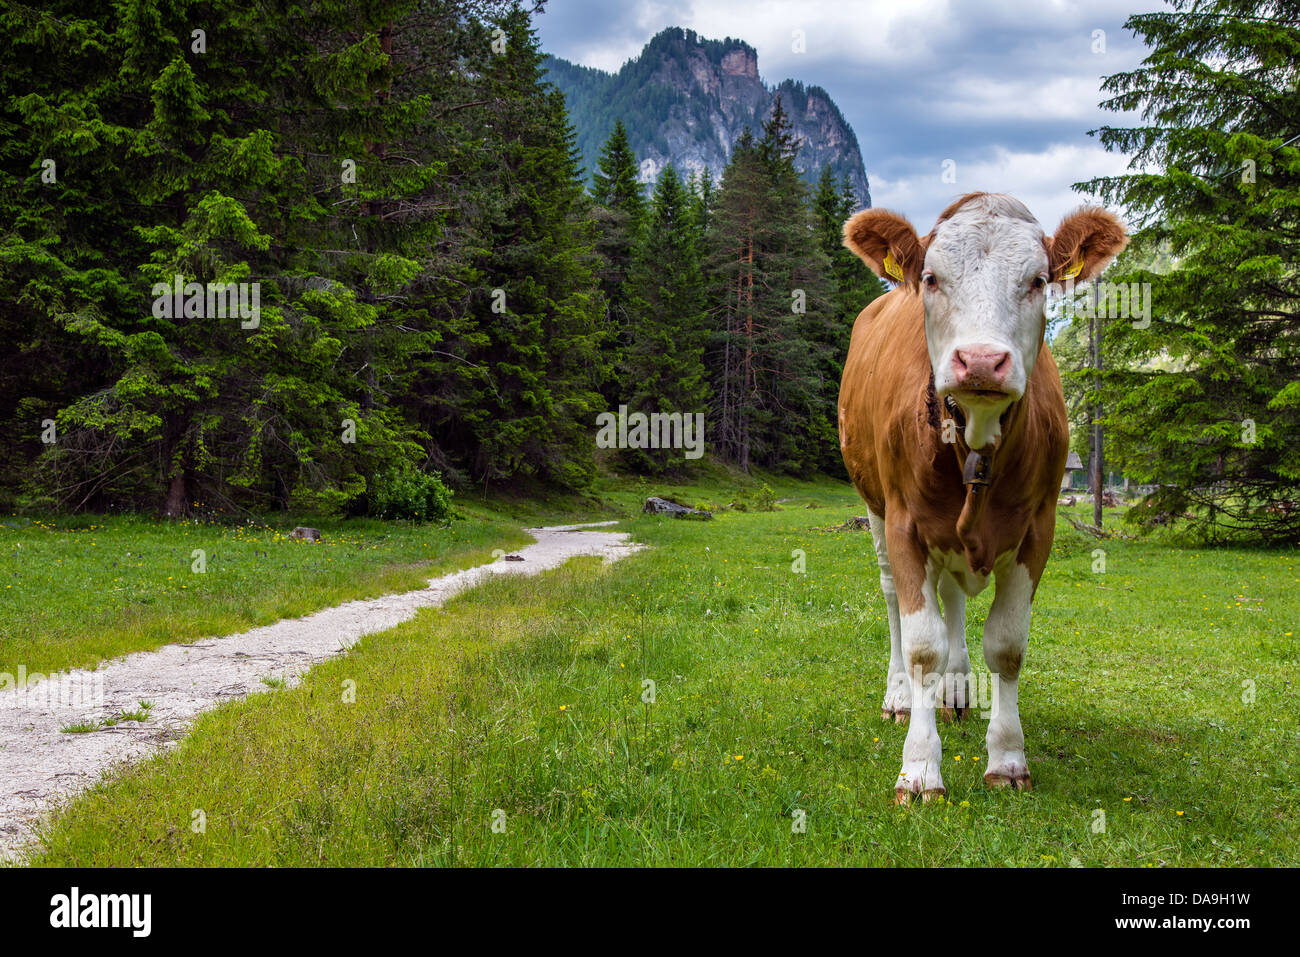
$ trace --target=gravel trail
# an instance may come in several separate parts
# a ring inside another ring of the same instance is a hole
[[[343,653],[363,636],[391,628],[415,616],[420,608],[440,606],[456,594],[497,575],[541,573],[580,555],[602,556],[611,563],[641,548],[624,533],[591,530],[614,522],[527,529],[537,542],[513,552],[525,560],[493,562],[431,580],[427,588],[344,604],[226,637],[203,639],[132,654],[101,665],[97,670],[62,672],[59,681],[41,681],[22,690],[0,691],[0,862],[20,863],[34,840],[32,826],[59,803],[92,784],[110,767],[147,758],[179,740],[195,716],[221,703],[271,689],[262,679],[281,679],[292,686],[312,665]],[[65,727],[137,710],[142,699],[153,704],[144,722],[126,721],[88,733],[66,733]]]

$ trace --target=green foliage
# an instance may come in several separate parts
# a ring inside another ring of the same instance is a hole
[[[127,0],[89,18],[75,0],[56,0],[39,8],[13,3],[0,7],[0,265],[0,336],[13,347],[0,367],[0,439],[17,453],[0,462],[0,486],[11,503],[17,487],[68,508],[151,508],[179,517],[201,501],[226,507],[288,508],[292,501],[335,501],[390,468],[429,460],[453,481],[512,481],[530,476],[581,487],[591,476],[590,422],[599,403],[592,381],[601,335],[588,223],[561,98],[541,77],[528,15],[508,0],[386,0],[368,5],[255,6],[222,0],[206,9],[202,28],[221,54],[193,50],[191,6],[181,0]],[[261,295],[258,320],[156,311],[154,285],[255,282]],[[504,315],[490,308],[496,287],[509,293]],[[497,24],[506,32],[509,55],[493,52]],[[57,442],[40,438],[48,420],[57,424]],[[43,158],[52,160],[58,178],[45,181]]]
[[[626,130],[621,120],[616,122],[614,129],[602,149],[597,169],[592,178],[592,197],[596,203],[607,208],[620,210],[627,215],[630,232],[634,235],[646,210],[642,187],[639,182],[636,158],[629,145]]]
[[[379,477],[369,494],[370,512],[372,516],[385,519],[398,519],[445,524],[453,518],[452,493],[437,475],[407,467],[390,469]]]
[[[829,262],[829,321],[811,323],[806,334],[817,341],[822,364],[820,372],[826,398],[825,415],[819,422],[820,432],[832,438],[823,445],[817,460],[818,467],[831,474],[843,474],[838,441],[838,423],[834,411],[838,406],[838,389],[856,318],[869,303],[886,291],[885,284],[863,265],[861,261],[842,244],[843,225],[859,208],[859,201],[848,177],[837,180],[828,166],[823,169],[811,202],[818,245]]]
[[[56,0],[39,8],[10,2],[0,13],[0,326],[0,441],[0,506],[148,510],[179,518],[200,509],[335,509],[385,475],[421,464],[455,487],[540,483],[582,490],[594,478],[594,417],[609,406],[708,415],[709,450],[730,461],[782,469],[839,471],[833,400],[849,324],[838,317],[855,298],[824,240],[851,201],[841,195],[811,218],[783,106],[718,187],[708,170],[686,182],[666,171],[646,201],[628,126],[615,124],[587,197],[565,99],[546,80],[529,15],[509,0],[382,0],[376,4],[249,7],[225,0],[212,4],[202,27],[221,55],[195,50],[190,6],[183,0],[125,0],[90,18],[76,0]],[[726,251],[751,202],[761,214],[753,261],[741,263]],[[659,472],[682,460],[664,450],[624,457],[627,467]],[[732,283],[742,269],[761,291],[742,316]],[[209,309],[215,288],[245,292],[233,312]],[[795,289],[807,296],[805,312],[790,311]],[[660,44],[695,43],[674,33]],[[494,50],[498,28],[509,52]]]
[[[672,165],[661,172],[626,284],[630,320],[628,340],[620,365],[620,384],[629,412],[704,413],[708,397],[708,383],[704,360],[707,333],[703,277],[700,252],[701,235],[695,217],[696,205]],[[637,470],[659,471],[683,463],[681,450],[629,450],[626,456]]]
[[[843,321],[832,312],[829,260],[818,244],[818,231],[803,184],[794,165],[796,147],[779,99],[759,141],[747,129],[735,146],[710,215],[707,254],[712,335],[708,360],[712,380],[713,446],[725,458],[747,469],[752,465],[796,473],[819,467],[839,471],[835,418],[839,380],[835,370],[834,342]]]
[[[595,249],[599,258],[597,272],[604,305],[604,328],[606,335],[600,368],[602,392],[606,405],[616,407],[622,400],[620,379],[622,358],[632,346],[634,339],[633,318],[629,301],[628,281],[646,212],[646,205],[638,175],[636,157],[629,147],[625,127],[619,122],[603,148],[598,168],[592,179],[593,215],[596,227]]]
[[[1150,323],[1106,320],[1101,385],[1095,392],[1111,447],[1107,455],[1138,482],[1160,483],[1148,510],[1165,517],[1191,512],[1204,536],[1250,535],[1294,543],[1300,539],[1300,360],[1300,285],[1297,281],[1300,244],[1300,107],[1295,65],[1300,59],[1300,5],[1292,1],[1261,6],[1251,0],[1175,0],[1170,11],[1132,16],[1126,23],[1152,50],[1140,68],[1106,78],[1107,109],[1138,112],[1147,124],[1099,130],[1104,145],[1133,156],[1132,174],[1098,179],[1078,187],[1126,207],[1141,228],[1134,240],[1140,254],[1167,251],[1174,267],[1166,273],[1140,257],[1130,258],[1106,277],[1116,283],[1151,283],[1154,306]]]

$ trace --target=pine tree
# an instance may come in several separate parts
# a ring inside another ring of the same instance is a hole
[[[833,345],[842,328],[833,312],[830,262],[817,245],[817,225],[806,184],[794,164],[800,148],[779,94],[756,149],[768,171],[771,217],[768,246],[763,251],[762,309],[765,321],[759,326],[760,371],[765,379],[760,420],[764,439],[759,446],[759,463],[795,473],[826,467],[842,475],[837,436],[839,370]]]
[[[713,376],[713,406],[709,429],[720,458],[738,463],[743,470],[749,468],[757,385],[755,376],[756,320],[754,296],[755,280],[755,249],[759,234],[764,228],[766,210],[759,207],[767,184],[751,131],[746,127],[733,149],[731,159],[724,171],[716,205],[710,223],[708,269],[711,282],[710,299],[713,332],[709,363]]]
[[[845,176],[838,185],[830,168],[823,168],[813,196],[812,203],[817,222],[818,244],[830,261],[834,310],[837,315],[842,317],[846,328],[845,347],[854,321],[863,308],[885,291],[883,283],[871,273],[862,270],[860,261],[842,245],[843,224],[858,210],[858,202],[851,181]]]
[[[704,285],[696,224],[697,202],[670,164],[660,174],[628,279],[631,341],[622,364],[620,380],[628,391],[628,411],[678,413],[689,415],[704,411],[709,392],[703,361],[705,342],[704,313]],[[628,452],[634,468],[656,471],[683,464],[682,452],[669,450],[645,450]]]
[[[1138,111],[1147,124],[1099,130],[1104,146],[1130,154],[1136,173],[1098,179],[1075,187],[1125,206],[1140,228],[1127,255],[1107,277],[1114,283],[1150,283],[1152,315],[1104,320],[1103,376],[1095,397],[1107,412],[1103,421],[1112,446],[1106,455],[1136,481],[1159,485],[1144,507],[1131,514],[1151,519],[1188,513],[1206,536],[1248,533],[1295,543],[1300,534],[1300,374],[1300,292],[1295,265],[1300,258],[1300,96],[1295,89],[1300,58],[1300,4],[1227,0],[1213,3],[1179,0],[1172,11],[1131,16],[1125,24],[1153,49],[1139,69],[1107,77],[1102,88],[1114,95],[1101,105],[1114,111]],[[1141,257],[1166,242],[1177,267],[1166,274],[1141,266]]]
[[[594,386],[605,332],[601,327],[591,226],[581,218],[582,184],[562,95],[542,79],[536,37],[524,12],[516,8],[500,21],[509,54],[494,57],[485,74],[489,87],[497,91],[500,114],[491,120],[503,141],[494,144],[501,171],[528,184],[528,189],[498,190],[476,265],[481,277],[471,330],[465,334],[468,366],[485,368],[492,388],[455,408],[458,428],[470,431],[474,455],[469,465],[474,481],[482,483],[529,476],[575,488],[589,483],[594,468],[592,430],[603,403]]]
[[[705,170],[685,189],[676,171],[666,171],[647,209],[625,129],[616,129],[590,197],[583,192],[574,137],[561,95],[544,81],[528,15],[510,0],[377,0],[373,3],[253,6],[218,0],[205,7],[206,50],[186,0],[121,0],[101,17],[85,18],[74,0],[52,0],[39,9],[13,2],[0,7],[0,204],[0,331],[12,345],[0,360],[0,437],[13,452],[0,465],[5,503],[41,502],[78,508],[137,507],[183,516],[199,500],[220,508],[337,507],[397,470],[439,470],[459,484],[533,480],[579,488],[591,478],[599,385],[642,409],[690,412],[711,400],[699,355],[726,353],[710,377],[725,393],[711,409],[710,439],[722,422],[733,460],[791,469],[814,467],[827,446],[829,303],[825,260],[792,162],[794,146],[780,106],[758,143],[747,134],[719,190]],[[174,277],[199,286],[249,282],[260,290],[258,318],[167,310]],[[705,252],[718,268],[706,283],[699,264]],[[41,441],[49,419],[57,424],[57,442]],[[662,456],[637,467],[670,466]]]
[[[714,333],[709,364],[714,373],[713,433],[722,455],[747,470],[752,465],[795,471],[818,467],[827,461],[826,447],[833,447],[834,402],[826,403],[836,384],[829,373],[826,323],[831,322],[828,282],[829,263],[819,248],[805,189],[794,166],[795,151],[787,120],[778,102],[758,142],[747,129],[738,140],[724,174],[710,228],[708,267],[713,278],[710,296]]]
[[[788,112],[784,109],[782,95],[778,94],[775,98],[770,114],[762,126],[763,136],[757,145],[759,156],[774,174],[778,176],[784,173],[787,161],[793,169],[793,160],[798,152],[798,143],[792,131],[792,125]]]
[[[207,57],[200,38],[192,38],[184,4],[131,1],[118,5],[106,25],[93,27],[112,56],[98,56],[96,45],[67,41],[82,29],[48,8],[35,16],[29,8],[11,9],[20,46],[53,54],[66,69],[51,70],[29,87],[20,109],[64,173],[61,186],[44,194],[54,217],[61,220],[92,195],[95,200],[80,223],[87,246],[50,234],[50,265],[65,257],[88,256],[99,290],[70,283],[61,299],[28,298],[47,306],[32,319],[39,324],[53,322],[100,353],[103,372],[84,381],[56,415],[63,440],[43,455],[38,480],[71,505],[100,504],[152,484],[162,492],[154,501],[170,516],[188,510],[195,478],[222,457],[230,444],[249,445],[249,410],[266,394],[257,390],[268,346],[283,330],[276,289],[268,289],[258,330],[241,327],[240,318],[158,314],[155,283],[171,286],[175,275],[203,283],[260,280],[271,236],[259,199],[270,209],[298,179],[290,163],[275,155],[270,133],[252,128],[253,104],[277,97],[276,78],[252,73],[269,30],[232,3],[214,8],[206,30],[229,38],[225,56]],[[93,117],[93,137],[60,137],[55,133],[71,116]],[[82,78],[69,99],[61,94],[69,75]]]
[[[616,405],[622,387],[617,378],[619,368],[623,363],[633,335],[626,284],[645,215],[645,202],[638,176],[636,158],[629,145],[625,127],[620,120],[604,145],[592,183],[592,195],[597,232],[596,248],[601,260],[599,271],[600,288],[605,304],[606,347],[603,364],[602,393],[610,405]]]
[[[688,188],[692,198],[692,223],[697,232],[702,247],[703,240],[709,231],[710,221],[716,199],[716,187],[711,169],[706,166],[690,178]]]
[[[0,426],[41,456],[33,484],[67,505],[151,504],[174,516],[210,495],[218,505],[286,506],[299,493],[323,494],[336,504],[393,463],[468,460],[485,439],[461,424],[435,441],[417,425],[437,424],[421,391],[441,371],[471,369],[446,400],[473,409],[493,381],[458,349],[481,334],[469,328],[477,256],[486,258],[482,209],[524,191],[499,167],[489,182],[478,156],[495,145],[464,134],[493,125],[476,94],[485,73],[466,69],[475,56],[486,63],[492,25],[451,0],[265,10],[215,3],[204,23],[210,44],[220,38],[221,56],[203,51],[185,4],[125,0],[104,22],[77,20],[75,4],[4,8],[6,43],[0,125],[25,134],[0,146],[0,193],[7,208],[41,213],[13,218],[18,231],[6,247],[0,322],[34,330],[28,349],[52,367],[44,395],[19,376],[0,375]],[[249,280],[262,288],[259,325],[242,329],[239,318],[152,314],[153,288],[178,276],[201,283]],[[541,91],[534,73],[530,85],[500,93],[548,126],[560,153],[570,150],[556,97]],[[570,350],[542,373],[567,401],[589,394],[562,366],[586,355],[569,337],[563,307],[549,314],[553,342]],[[571,434],[566,442],[503,468],[565,472],[564,458],[582,445]],[[551,279],[565,304],[590,294],[589,269]],[[556,209],[573,260],[591,256],[562,202]],[[50,413],[58,418],[59,443],[42,450],[33,441],[34,426]],[[45,185],[30,169],[34,156],[55,158],[60,179]],[[482,17],[514,5],[483,0],[473,10]],[[478,177],[474,191],[444,174],[452,162],[458,176]],[[549,168],[538,177],[544,194],[555,175]],[[553,417],[571,427],[563,406]]]
[[[597,169],[592,178],[592,195],[595,202],[605,208],[621,210],[628,216],[630,229],[634,232],[643,218],[646,206],[642,188],[638,180],[638,170],[636,158],[629,144],[626,130],[620,119],[602,149]]]
[[[818,403],[821,408],[831,410],[838,409],[838,390],[854,324],[860,312],[873,300],[885,292],[883,283],[871,273],[861,268],[861,262],[842,245],[843,224],[857,209],[857,199],[850,181],[846,176],[838,186],[829,167],[822,170],[812,201],[819,247],[829,264],[831,322],[821,325],[812,325],[808,334],[815,337],[819,330],[825,333],[817,343],[824,348],[823,390]],[[837,440],[824,448],[818,465],[829,474],[839,475],[844,470]],[[837,416],[831,415],[822,426],[838,435]]]

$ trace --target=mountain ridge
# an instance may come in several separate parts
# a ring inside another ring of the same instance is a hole
[[[757,136],[778,95],[792,122],[793,133],[801,145],[796,165],[811,184],[828,164],[839,182],[847,177],[861,206],[870,206],[869,184],[856,136],[825,88],[787,78],[769,88],[759,76],[756,49],[739,39],[710,40],[679,27],[669,27],[653,37],[638,55],[612,73],[547,55],[543,63],[547,78],[564,93],[577,134],[582,163],[589,175],[595,167],[602,146],[618,120],[622,120],[641,164],[640,181],[651,184],[669,161],[685,176],[708,168],[715,179],[720,177],[736,140],[747,125]]]

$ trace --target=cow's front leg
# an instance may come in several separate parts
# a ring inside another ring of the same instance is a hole
[[[900,615],[901,652],[909,686],[912,706],[911,718],[904,744],[902,764],[895,786],[895,801],[905,803],[919,793],[926,800],[945,793],[941,772],[942,755],[935,714],[936,692],[943,687],[942,677],[948,658],[948,640],[936,590],[938,571],[929,566],[910,521],[895,522],[887,518],[886,523],[890,559],[898,595]]]
[[[996,684],[996,694],[986,738],[988,758],[984,779],[991,786],[1031,789],[1031,781],[1024,749],[1024,739],[1018,708],[1018,681],[1027,644],[1035,582],[1026,566],[1013,560],[995,570],[996,592],[985,626],[983,645],[984,656]]]

